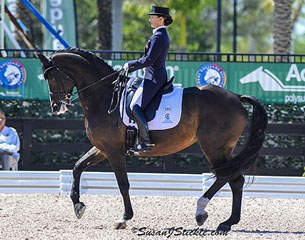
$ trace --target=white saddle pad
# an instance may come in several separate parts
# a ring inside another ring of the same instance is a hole
[[[174,90],[170,93],[163,95],[161,101],[160,105],[157,111],[156,110],[156,115],[154,119],[148,122],[149,130],[164,130],[172,128],[176,126],[179,122],[181,118],[182,106],[182,102],[183,88],[179,87],[174,87]],[[126,112],[126,108],[124,107],[123,98],[121,98],[120,103],[120,115],[123,121],[126,126],[133,126],[138,128],[136,123],[129,118]],[[122,95],[124,97],[124,91]]]

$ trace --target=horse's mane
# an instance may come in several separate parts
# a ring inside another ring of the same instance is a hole
[[[52,54],[50,55],[53,56],[54,54],[61,53],[71,53],[76,54],[84,58],[90,62],[98,70],[104,69],[105,70],[108,72],[112,72],[114,71],[112,67],[106,62],[101,58],[95,55],[93,52],[79,48],[68,48],[64,49],[61,49],[56,51]]]

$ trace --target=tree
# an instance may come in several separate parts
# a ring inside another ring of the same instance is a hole
[[[98,36],[97,47],[95,48],[102,50],[111,50],[112,48],[112,0],[97,0],[98,14]]]
[[[37,45],[42,42],[42,33],[40,27],[39,22],[28,8],[23,4],[21,0],[17,0],[16,5],[17,5],[16,10],[16,16],[14,16],[22,22],[22,24],[28,29],[25,32],[29,38],[30,39]],[[22,39],[20,35],[16,32],[16,39],[21,47],[22,48],[24,49],[29,48],[28,47]],[[30,2],[34,5],[38,5],[39,7],[39,2],[38,0],[34,0]]]
[[[17,6],[16,11],[16,15],[15,17],[20,20],[21,20],[24,25],[29,29],[27,30],[31,30],[32,22],[30,15],[30,12],[26,7],[21,1],[22,0],[18,0],[16,3]],[[15,32],[16,38],[16,39],[21,47],[21,48],[26,49],[27,47],[27,46],[24,42],[21,37],[18,33],[17,31]],[[32,31],[27,31],[30,32]]]
[[[112,0],[99,0],[95,1],[89,0],[75,0],[76,2],[77,19],[78,43],[79,47],[86,49],[108,50],[112,50],[112,41],[111,43],[112,35],[111,29],[112,27]]]
[[[292,0],[274,0],[274,18],[273,33],[274,43],[273,45],[274,53],[289,54],[291,53],[291,45],[292,23],[291,15],[292,11]]]
[[[88,0],[75,0],[76,2],[77,22],[78,42],[78,46],[85,49],[94,49],[96,48],[96,44],[98,37],[98,30],[97,32],[98,24],[98,18],[97,7],[97,3],[96,1]]]
[[[262,1],[260,0],[256,0],[248,1],[245,0],[241,1],[237,1],[237,52],[254,53],[266,53],[270,52],[272,48],[270,39],[272,38],[272,31],[270,31],[270,25],[272,25],[272,12],[273,8],[272,3],[273,0],[271,0],[271,3],[266,0]],[[223,9],[222,38],[222,46],[223,52],[232,52],[233,28],[233,3],[231,3],[222,8]]]
[[[274,32],[274,53],[291,53],[291,45],[297,53],[305,53],[302,33],[295,33],[292,45],[292,28],[300,17],[305,18],[305,12],[301,11],[305,0],[239,0],[237,6],[237,52],[267,53],[273,50],[272,40]],[[191,1],[177,0],[157,0],[155,4],[170,7],[174,22],[169,28],[171,43],[170,51],[188,51],[215,52],[216,26],[217,19],[216,12],[217,8],[215,0],[195,0]],[[77,13],[78,46],[87,49],[112,50],[111,38],[117,38],[117,35],[112,36],[112,5],[115,1],[107,0],[75,0]],[[122,12],[124,21],[123,28],[123,44],[122,49],[142,51],[151,32],[147,14],[152,4],[152,0],[120,0],[123,4]],[[222,44],[221,48],[223,52],[232,52],[233,20],[233,1],[222,1]],[[17,15],[25,24],[29,30],[29,35],[37,45],[42,46],[42,27],[32,13],[27,11],[22,3],[18,0]],[[42,0],[30,0],[40,10]],[[273,32],[270,26],[274,26]],[[277,19],[273,22],[273,17]]]
[[[178,51],[183,50],[187,51],[208,52],[216,52],[217,6],[215,0],[199,0],[189,1],[177,0],[173,1],[167,0],[160,1],[157,4],[164,6],[170,7],[174,22],[168,28],[171,42],[170,51]],[[238,21],[237,52],[251,52],[255,53],[260,52],[270,52],[272,48],[272,44],[270,40],[272,37],[272,31],[270,31],[270,23],[272,26],[272,6],[273,0],[253,0],[249,1],[245,0],[240,0],[238,3]],[[141,0],[137,1],[131,0],[123,0],[124,23],[123,30],[124,37],[123,46],[124,50],[141,50],[151,34],[151,29],[148,22],[147,13],[152,3],[151,1]],[[233,1],[222,1],[222,48],[223,52],[232,52],[233,20]]]
[[[214,19],[209,17],[214,15],[211,10],[215,8],[215,0],[209,0],[202,1],[198,0],[189,1],[177,0],[173,1],[167,0],[160,1],[159,0],[157,5],[169,7],[171,10],[170,14],[173,16],[174,22],[168,28],[169,35],[171,42],[170,51],[176,51],[180,50],[191,51],[206,51],[212,48],[215,39],[215,35],[211,34],[211,30],[215,32],[213,27]],[[142,0],[137,1],[131,0],[124,0],[123,3],[124,22],[123,29],[123,48],[126,50],[142,50],[151,34],[152,30],[149,23],[149,18],[147,14],[152,4],[152,1]]]
[[[304,53],[305,51],[304,34],[304,30],[301,30],[300,32],[300,26],[304,26],[304,18],[305,16],[303,7],[305,1],[303,0],[295,0],[293,3],[292,8],[293,12],[292,15],[293,31],[292,35],[293,47],[292,52],[295,53]]]

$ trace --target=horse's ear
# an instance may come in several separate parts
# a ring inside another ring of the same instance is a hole
[[[41,63],[45,66],[49,65],[51,61],[49,58],[44,55],[40,53],[37,54],[37,55]]]

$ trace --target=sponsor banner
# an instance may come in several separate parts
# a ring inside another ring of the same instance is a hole
[[[75,47],[76,45],[76,26],[75,17],[74,0],[43,0],[43,14],[46,19],[55,30],[68,42],[70,46]],[[44,49],[52,49],[54,50],[63,49],[64,47],[59,40],[54,37],[45,27],[44,30]]]
[[[167,61],[167,67],[168,77],[175,76],[174,84],[184,87],[201,86],[207,84],[214,84],[226,88],[231,91],[241,94],[253,95],[261,101],[265,103],[288,104],[305,104],[305,64],[283,63],[250,63],[220,62],[215,63],[207,62],[191,62]],[[110,65],[114,65],[118,69],[125,64],[123,61],[109,61]],[[135,77],[143,77],[143,70],[138,70],[137,72],[130,74]]]
[[[226,63],[228,62],[220,63],[204,63],[198,67],[196,62],[185,62],[183,66],[179,66],[179,74],[175,75],[176,79],[179,79],[184,87],[194,86],[196,83],[200,85],[209,82],[209,79],[215,79],[210,82],[223,87],[224,87],[231,91],[241,94],[246,94],[255,96],[261,101],[265,103],[288,104],[305,104],[305,64],[283,63]],[[193,69],[196,68],[196,74],[191,74],[187,76],[183,73],[185,69]],[[210,73],[206,72],[206,69],[213,69]],[[197,76],[197,81],[195,84],[195,76]]]
[[[24,97],[24,84],[26,81],[26,70],[23,64],[17,60],[13,60],[7,59],[8,60],[1,61],[0,64],[0,86],[6,91],[0,92],[1,96],[10,97],[20,98]]]
[[[305,64],[283,63],[227,63],[230,76],[230,80],[228,80],[228,89],[243,94],[253,95],[260,99],[262,102],[267,103],[294,104],[305,104]]]
[[[168,61],[166,67],[169,78],[175,76],[174,85],[185,87],[201,86],[207,84],[214,84],[240,94],[252,95],[256,97],[263,103],[292,104],[305,104],[305,64],[283,63],[237,63],[219,62],[215,63],[201,62]],[[12,59],[0,58],[0,99],[32,99],[49,100],[47,83],[42,78],[41,63],[36,59]],[[126,61],[118,60],[109,60],[107,63],[117,70],[121,69]],[[144,73],[142,69],[130,74],[131,77],[143,77]]]

